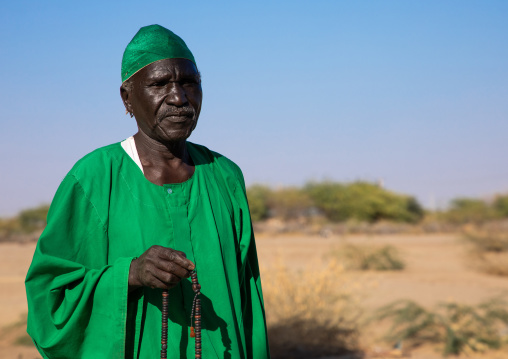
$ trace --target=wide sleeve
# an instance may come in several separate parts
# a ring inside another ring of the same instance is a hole
[[[124,358],[125,343],[129,268],[133,258],[118,258],[108,263],[108,243],[107,226],[98,211],[74,176],[68,175],[61,184],[51,205],[48,215],[48,224],[38,242],[31,265],[26,278],[26,287],[28,306],[28,323],[27,330],[41,354],[45,358]]]
[[[242,296],[242,313],[247,353],[247,358],[258,359],[270,358],[267,334],[266,322],[261,282],[254,233],[247,200],[244,179],[241,171],[238,167],[237,176],[239,185],[235,195],[240,206],[240,234],[239,238],[240,256],[240,272]]]

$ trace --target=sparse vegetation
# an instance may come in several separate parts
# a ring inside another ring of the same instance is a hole
[[[499,349],[502,345],[506,344],[507,336],[505,331],[508,324],[508,303],[500,299],[494,299],[487,302],[474,306],[455,303],[441,303],[431,311],[426,309],[412,301],[398,301],[382,308],[378,311],[375,317],[376,321],[389,320],[392,324],[386,339],[395,342],[403,341],[407,345],[414,347],[427,343],[434,343],[442,346],[443,355],[458,354],[464,353],[469,354],[476,352],[484,352],[490,349]]]
[[[27,335],[29,334],[24,333],[17,338],[14,343],[15,345],[30,346],[30,347],[34,346],[32,339]]]
[[[46,219],[49,208],[49,205],[42,205],[38,207],[21,211],[16,217],[0,219],[0,242],[5,241],[13,241],[22,242],[36,240],[46,225]]]
[[[493,203],[493,207],[494,209],[500,217],[504,217],[504,218],[508,217],[508,195],[497,195]]]
[[[268,200],[268,204],[272,216],[280,218],[286,221],[291,220],[295,220],[301,218],[308,217],[313,204],[307,193],[296,187],[289,187],[287,188],[282,188],[273,192]]]
[[[19,222],[20,226],[20,230],[24,233],[29,233],[38,230],[44,229],[47,223],[47,216],[49,209],[49,205],[41,205],[41,206],[34,208],[21,211],[18,217]]]
[[[263,271],[263,288],[270,345],[272,358],[310,358],[349,353],[353,355],[357,350],[357,343],[358,333],[357,322],[360,312],[356,302],[354,292],[351,288],[351,283],[345,279],[344,270],[336,261],[330,261],[326,267],[318,271],[314,268],[299,272],[294,272],[281,265],[268,271]]]
[[[346,268],[352,270],[375,270],[379,271],[388,270],[400,270],[404,269],[405,265],[397,248],[390,245],[381,246],[371,245],[358,245],[348,244],[333,252],[332,254],[344,261]]]
[[[444,220],[454,224],[464,224],[471,223],[477,225],[496,218],[496,211],[484,201],[478,199],[462,198],[452,200],[449,210],[443,214]]]
[[[12,344],[17,345],[33,347],[34,345],[32,340],[26,331],[27,323],[27,315],[25,312],[18,321],[11,324],[5,327],[0,330],[0,338],[4,338],[5,336],[9,336],[13,338]]]
[[[478,226],[508,218],[508,195],[499,195],[490,202],[477,199],[461,198],[453,200],[446,211],[425,212],[418,201],[413,197],[389,191],[374,183],[360,181],[348,183],[326,181],[309,183],[302,187],[283,187],[274,189],[264,185],[253,185],[246,189],[252,219],[258,231],[295,232],[337,234],[367,233],[372,234],[456,232],[471,224]],[[25,210],[11,218],[0,218],[0,241],[27,241],[36,240],[46,224],[46,218],[49,206],[43,205],[35,208]],[[276,220],[268,223],[279,223],[274,229],[270,227],[266,220]]]
[[[464,238],[470,246],[467,261],[477,269],[486,273],[495,275],[508,276],[508,224],[498,223],[493,223],[482,228],[470,229],[464,233]]]
[[[252,216],[258,231],[323,233],[327,236],[358,233],[379,234],[408,233],[441,233],[460,232],[471,226],[481,227],[493,223],[508,220],[508,195],[498,195],[490,201],[472,198],[457,198],[451,201],[448,210],[424,211],[418,201],[413,197],[389,191],[376,184],[362,181],[347,183],[325,181],[323,182],[311,182],[300,188],[294,187],[273,189],[267,186],[255,185],[248,189],[248,195]],[[274,228],[269,226],[278,223]]]
[[[253,185],[247,189],[247,194],[249,205],[251,217],[254,222],[260,221],[268,218],[269,213],[268,200],[269,196],[270,198],[271,191],[268,187],[260,185]]]

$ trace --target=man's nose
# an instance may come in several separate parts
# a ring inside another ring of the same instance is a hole
[[[168,85],[168,93],[164,101],[168,104],[180,107],[186,105],[188,102],[185,91],[181,85],[182,84],[180,84],[176,82],[170,82]]]

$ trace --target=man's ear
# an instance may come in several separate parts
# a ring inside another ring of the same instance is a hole
[[[125,107],[127,112],[129,113],[133,113],[132,108],[130,101],[130,94],[131,88],[128,86],[124,86],[124,84],[123,83],[120,87],[120,94]]]

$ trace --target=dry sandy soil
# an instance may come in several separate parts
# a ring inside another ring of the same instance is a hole
[[[345,243],[382,244],[390,244],[396,246],[400,251],[407,264],[406,270],[398,272],[383,272],[355,273],[349,274],[361,280],[368,276],[369,281],[376,285],[366,287],[361,304],[369,311],[398,299],[412,299],[428,307],[438,302],[452,300],[463,303],[474,304],[497,295],[508,295],[508,278],[485,275],[469,269],[464,256],[464,249],[456,235],[409,235],[328,237],[296,235],[257,236],[257,243],[260,265],[268,268],[279,261],[296,270],[317,268],[325,261],[328,254]],[[35,244],[0,243],[0,329],[0,359],[32,359],[41,357],[33,347],[14,345],[14,341],[22,335],[26,329],[22,326],[16,325],[27,311],[24,287],[24,278],[30,263]],[[441,358],[434,348],[422,348],[411,353],[411,357],[417,359],[428,359]],[[508,354],[499,352],[473,358],[508,358]],[[366,348],[367,352],[374,350],[375,342],[367,341],[370,347]]]

